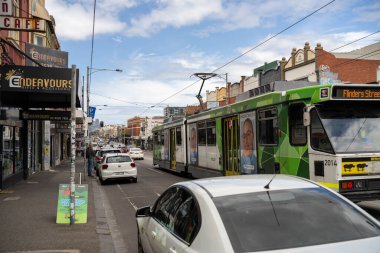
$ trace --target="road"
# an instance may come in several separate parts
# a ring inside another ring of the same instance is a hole
[[[106,211],[114,243],[116,248],[116,252],[120,252],[137,253],[137,232],[135,216],[136,209],[145,206],[152,205],[167,187],[179,181],[190,180],[153,167],[151,154],[147,153],[144,160],[136,161],[138,172],[138,182],[134,183],[127,181],[116,181],[107,183],[101,186],[99,181],[98,183],[100,192],[104,195],[103,201],[105,206],[107,206]],[[359,205],[370,213],[380,221],[380,201],[376,202],[367,202],[359,203]]]
[[[136,209],[145,206],[154,204],[154,202],[168,186],[180,181],[190,180],[174,174],[169,173],[153,167],[152,157],[149,153],[145,155],[145,160],[136,160],[138,171],[138,182],[134,183],[127,181],[116,181],[107,183],[101,186],[98,181],[100,189],[104,194],[111,207],[108,211],[111,215],[111,220],[114,220],[116,225],[111,231],[118,235],[114,240],[119,246],[121,248],[125,247],[128,253],[137,253],[137,230],[135,216]]]

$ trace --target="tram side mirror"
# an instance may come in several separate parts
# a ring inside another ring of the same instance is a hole
[[[305,127],[310,125],[310,113],[305,106],[303,114],[303,124]]]

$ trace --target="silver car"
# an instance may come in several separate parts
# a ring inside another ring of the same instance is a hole
[[[216,252],[220,253],[231,252],[306,252],[310,253],[321,252],[355,252],[367,252],[376,253],[380,252],[380,223],[355,204],[327,188],[305,179],[283,175],[245,175],[238,176],[211,178],[177,183],[167,189],[158,199],[152,207],[144,207],[137,210],[136,215],[138,230],[138,244],[139,252],[151,253],[176,252]]]

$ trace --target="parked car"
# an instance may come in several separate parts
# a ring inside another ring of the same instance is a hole
[[[171,186],[160,196],[152,207],[144,207],[137,210],[136,215],[138,231],[138,244],[139,252],[151,253],[176,252],[216,252],[220,253],[231,252],[307,252],[311,253],[322,252],[369,252],[373,253],[380,252],[380,223],[375,219],[355,204],[327,188],[311,181],[301,178],[283,175],[245,175],[239,176],[212,178],[181,182]]]
[[[110,153],[121,153],[121,151],[119,149],[115,148],[103,148],[101,149],[96,151],[95,156],[95,158],[94,167],[96,171],[96,175],[98,176],[99,174],[98,167],[102,160],[104,155]]]
[[[99,175],[99,179],[102,184],[107,180],[118,179],[131,179],[135,184],[137,181],[137,169],[136,165],[130,157],[130,156],[124,153],[109,153],[104,155],[102,160],[98,167]]]
[[[143,160],[144,158],[144,152],[139,148],[130,148],[128,153],[131,157],[133,159],[139,159]]]

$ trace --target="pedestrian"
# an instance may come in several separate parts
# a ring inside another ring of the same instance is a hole
[[[91,177],[92,177],[92,172],[94,165],[94,161],[95,153],[93,149],[92,144],[90,143],[86,150],[86,156],[88,168],[88,176]]]

